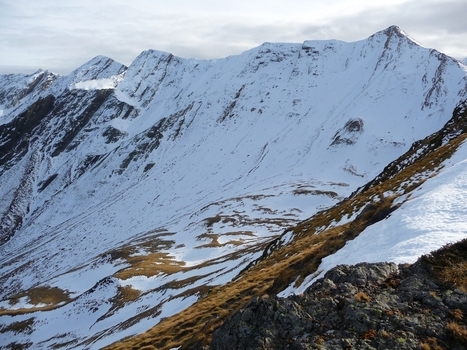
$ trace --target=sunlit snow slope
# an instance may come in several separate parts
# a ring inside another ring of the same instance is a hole
[[[40,70],[33,75],[0,75],[0,328],[0,346],[15,343],[45,348],[55,345],[96,348],[143,331],[199,300],[213,286],[228,282],[262,253],[266,244],[286,228],[314,214],[319,209],[333,205],[376,176],[391,161],[407,151],[412,143],[440,129],[448,121],[455,106],[466,97],[467,66],[437,51],[421,47],[397,27],[391,27],[354,44],[338,41],[307,41],[302,44],[267,43],[237,56],[207,61],[179,58],[167,53],[151,50],[141,53],[128,68],[100,55],[64,77]],[[14,324],[24,326],[15,332]]]
[[[464,143],[450,159],[444,162],[443,167],[439,174],[429,179],[413,192],[396,211],[385,219],[370,226],[356,238],[350,241],[341,249],[335,253],[324,258],[316,274],[312,275],[297,288],[291,286],[282,292],[281,296],[301,293],[317,279],[323,276],[326,271],[340,264],[347,264],[352,265],[362,262],[379,262],[414,263],[418,257],[434,251],[447,244],[459,241],[467,237],[467,208],[465,204],[465,197],[467,193],[467,164],[466,153],[467,147]]]

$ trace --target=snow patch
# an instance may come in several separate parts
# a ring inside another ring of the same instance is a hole
[[[114,118],[116,119],[112,119],[109,123],[111,126],[121,131],[128,131],[131,125],[131,120],[119,118]]]
[[[118,100],[127,104],[134,107],[139,107],[139,103],[134,99],[133,99],[120,89],[115,89],[114,92]]]
[[[90,80],[79,82],[73,85],[73,89],[90,90],[112,89],[113,89],[117,86],[118,81],[117,77],[113,76],[115,77],[94,80]]]

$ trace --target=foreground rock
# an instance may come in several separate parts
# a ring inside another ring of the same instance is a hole
[[[331,270],[300,296],[292,296],[286,299],[268,296],[253,299],[249,304],[235,314],[221,327],[215,333],[210,349],[424,349],[467,349],[467,332],[465,315],[467,314],[467,294],[456,286],[440,280],[439,274],[435,270],[435,260],[429,256],[412,265],[397,265],[392,263],[360,264],[353,266],[341,265]]]

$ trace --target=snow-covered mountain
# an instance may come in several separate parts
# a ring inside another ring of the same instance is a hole
[[[467,66],[437,51],[420,46],[395,25],[361,41],[350,43],[334,40],[306,41],[302,44],[267,43],[236,56],[206,61],[179,58],[167,53],[151,50],[141,53],[128,68],[100,55],[64,77],[42,70],[30,75],[0,75],[0,345],[19,344],[35,347],[98,348],[145,331],[212,294],[212,290],[235,279],[241,271],[268,255],[274,242],[286,245],[296,239],[289,230],[320,211],[330,209],[383,172],[389,163],[414,149],[414,143],[442,129],[453,116],[453,112],[467,97]],[[323,262],[322,271],[347,256],[412,262],[422,253],[463,236],[462,230],[433,239],[412,235],[419,245],[409,251],[396,248],[405,239],[380,238],[390,228],[377,224]],[[462,148],[444,164],[447,174],[427,180],[419,202],[431,195],[435,196],[442,179],[449,179],[452,191],[462,193]],[[357,218],[359,207],[343,219],[323,227],[322,231]],[[392,253],[371,257],[363,251],[376,251],[379,246]],[[439,146],[462,134],[455,129]],[[301,287],[283,284],[284,295]],[[390,222],[408,222],[394,213]],[[398,209],[402,216],[409,211],[406,203]],[[314,278],[303,275],[304,286]]]

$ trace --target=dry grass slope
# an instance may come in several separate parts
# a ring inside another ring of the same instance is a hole
[[[208,344],[215,329],[223,323],[224,319],[247,303],[252,297],[279,292],[292,283],[300,284],[305,276],[315,273],[323,257],[335,252],[345,245],[346,241],[354,238],[368,226],[386,217],[396,208],[392,205],[395,199],[408,194],[439,170],[444,160],[448,159],[465,139],[467,135],[463,135],[434,150],[426,156],[405,167],[398,173],[368,187],[329,209],[318,213],[309,219],[302,222],[293,228],[294,239],[288,244],[268,250],[268,254],[228,284],[211,289],[207,295],[192,306],[173,316],[164,320],[145,333],[112,345],[108,349],[168,349],[181,346],[184,350],[196,344]],[[341,225],[335,224],[346,217],[350,217],[359,212],[354,221]]]
[[[71,299],[68,292],[56,287],[40,286],[25,291],[19,294],[9,298],[9,305],[14,306],[20,302],[20,299],[30,305],[34,305],[33,307],[21,308],[8,310],[0,308],[0,315],[13,315],[31,313],[37,311],[44,311],[53,309],[71,301]]]
[[[463,240],[454,244],[449,244],[427,256],[422,257],[423,261],[431,266],[433,271],[439,280],[448,287],[455,286],[465,292],[467,292],[467,240]],[[454,318],[462,318],[463,316],[461,310],[458,310]]]
[[[467,293],[467,238],[455,243],[446,245],[436,251],[422,257],[421,259],[424,264],[428,265],[441,285],[443,285],[447,288],[456,288]],[[446,333],[460,344],[467,345],[467,329],[465,323],[465,319],[464,312],[460,309],[454,309],[451,313],[452,321],[446,324]]]

